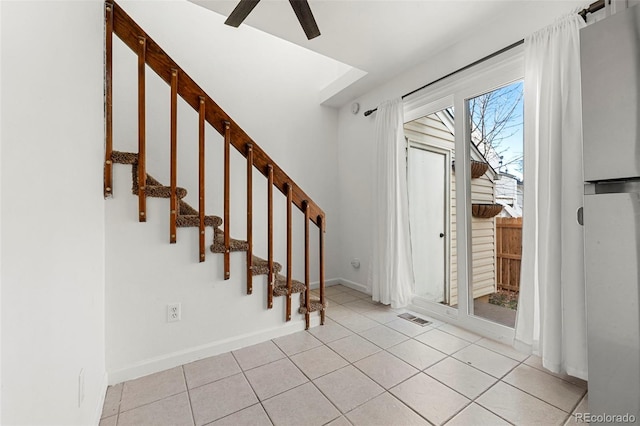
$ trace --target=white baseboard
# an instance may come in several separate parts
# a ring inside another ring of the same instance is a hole
[[[335,278],[333,279],[325,280],[325,287],[328,287],[336,285],[342,285],[350,288],[367,294],[371,294],[366,285],[361,284],[348,280],[341,278]],[[311,289],[317,289],[319,286],[319,282],[313,282],[310,286]]]
[[[257,331],[195,347],[144,360],[121,369],[108,372],[108,383],[111,385],[169,369],[191,362],[231,351],[286,335],[303,330],[305,326],[304,318],[297,320],[293,320],[281,326],[269,329]],[[320,317],[312,314],[310,327],[314,327],[320,325]]]
[[[334,279],[325,280],[325,287],[329,287],[335,285],[341,284],[341,280],[336,278]],[[319,288],[319,281],[318,281],[310,283],[310,287],[311,289],[315,289]]]
[[[341,278],[337,280],[342,284],[342,285],[358,291],[363,292],[361,293],[372,294],[371,293],[366,285],[365,285],[348,280]]]

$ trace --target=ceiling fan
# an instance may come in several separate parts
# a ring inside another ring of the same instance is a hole
[[[290,3],[308,39],[310,40],[320,35],[320,32],[309,5],[307,0],[289,0]],[[235,27],[238,27],[255,7],[260,0],[241,0],[229,16],[225,22],[225,24]]]

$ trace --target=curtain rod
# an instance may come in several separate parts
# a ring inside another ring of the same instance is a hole
[[[472,67],[495,57],[524,43],[524,38],[512,44],[490,54],[456,70],[446,75],[428,83],[402,96],[403,99],[415,93],[454,75],[466,70]],[[605,0],[598,0],[579,12],[577,13],[586,21],[586,15],[589,13],[593,13],[605,7]],[[375,108],[364,112],[364,117],[368,116],[377,111],[377,107]]]

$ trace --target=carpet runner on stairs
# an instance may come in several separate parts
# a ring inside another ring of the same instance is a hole
[[[175,192],[179,202],[179,209],[176,223],[176,227],[199,227],[200,221],[198,211],[181,199],[187,195],[187,189],[178,187]],[[114,163],[132,165],[132,193],[138,196],[138,154],[125,152],[113,151],[111,158]],[[225,253],[224,232],[219,227],[223,221],[219,216],[205,216],[205,225],[214,228],[214,234],[213,243],[209,249],[214,253]],[[171,198],[171,187],[165,186],[147,173],[146,195],[150,197],[163,198]],[[285,276],[281,275],[282,265],[274,261],[273,266],[274,279],[273,296],[287,296],[287,280]],[[267,275],[269,271],[268,261],[252,254],[252,276]],[[303,314],[307,312],[305,300],[305,284],[296,280],[292,280],[292,293],[301,293],[299,313]],[[248,242],[230,238],[230,252],[248,251]],[[323,307],[319,299],[312,297],[309,312],[314,312],[326,308],[326,301]]]

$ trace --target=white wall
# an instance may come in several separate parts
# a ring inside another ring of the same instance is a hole
[[[375,113],[368,117],[362,116],[362,111],[374,108],[382,101],[400,96],[441,77],[482,57],[509,45],[553,21],[557,17],[569,11],[581,3],[563,0],[562,2],[544,2],[544,6],[523,4],[522,15],[499,25],[492,22],[479,22],[473,37],[450,48],[431,58],[426,58],[424,63],[399,75],[380,87],[355,100],[361,104],[361,112],[355,116],[351,112],[350,103],[341,108],[339,114],[338,158],[340,219],[339,233],[341,237],[338,258],[338,271],[340,277],[354,284],[366,286],[370,260],[372,220],[370,212],[373,204],[373,193],[375,189],[370,183],[374,178],[374,161],[372,147],[374,133]],[[349,263],[352,258],[360,258],[362,266],[358,269],[353,268]]]
[[[116,165],[115,197],[107,201],[107,367],[112,383],[281,334],[303,329],[302,316],[294,313],[296,323],[285,325],[283,300],[278,297],[273,310],[266,310],[266,278],[255,277],[253,296],[244,295],[245,281],[244,253],[232,253],[231,280],[222,281],[222,256],[208,252],[212,230],[207,233],[207,261],[198,264],[197,229],[179,229],[176,245],[169,245],[168,200],[148,199],[148,221],[144,225],[137,222],[137,200],[131,193],[131,175],[129,166]],[[140,25],[295,181],[325,211],[327,218],[326,278],[337,277],[334,256],[338,242],[337,164],[336,159],[337,111],[319,105],[319,91],[336,77],[336,62],[245,26],[237,29],[223,25],[225,18],[185,1],[163,2],[127,1],[120,4]],[[119,39],[114,38],[114,149],[137,152],[136,57]],[[169,184],[169,87],[147,68],[147,172],[164,183]],[[197,209],[197,113],[180,100],[178,116],[179,142],[178,184],[189,191],[186,201]],[[222,138],[207,125],[207,214],[222,215]],[[246,161],[232,147],[231,222],[232,237],[244,239],[246,231],[245,182]],[[256,171],[254,175],[254,253],[266,258],[266,180]],[[276,192],[275,259],[283,264],[285,259],[285,198]],[[294,208],[294,278],[303,281],[303,214]],[[166,323],[166,305],[175,302],[182,303],[183,319],[176,323]],[[318,280],[317,259],[317,228],[312,226],[312,282]],[[293,296],[294,312],[299,297]]]
[[[77,425],[96,424],[105,388],[104,337],[104,212],[101,186],[103,135],[102,56],[103,34],[102,15],[103,3],[99,1],[42,1],[38,2],[2,2],[1,31],[1,108],[2,112],[1,205],[2,355],[2,425]],[[84,401],[79,405],[79,376],[81,369],[84,373]]]

